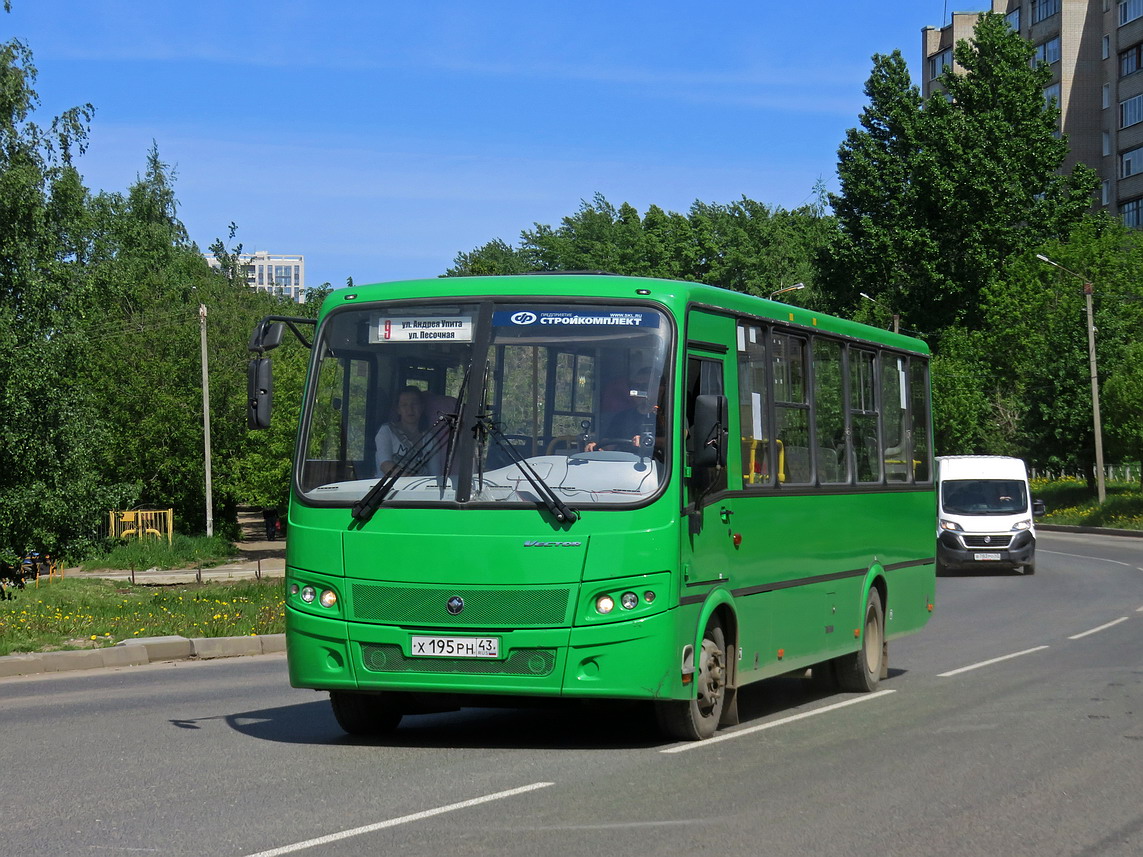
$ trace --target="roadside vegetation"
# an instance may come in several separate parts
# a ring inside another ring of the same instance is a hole
[[[1047,514],[1040,519],[1040,523],[1056,525],[1099,527],[1116,529],[1143,530],[1143,490],[1138,483],[1111,482],[1106,485],[1107,499],[1102,506],[1098,503],[1096,494],[1085,482],[1078,479],[1043,480],[1034,478],[1030,483],[1033,496],[1044,501],[1047,507]]]
[[[148,538],[126,540],[92,556],[81,563],[80,567],[87,572],[107,569],[128,570],[158,569],[163,570],[215,566],[235,557],[239,552],[230,541],[220,536],[209,537],[174,534],[169,545],[164,539]]]
[[[284,632],[284,600],[281,580],[254,582],[155,587],[102,579],[80,578],[40,579],[19,590],[8,590],[12,598],[0,600],[0,656],[18,653],[105,647],[130,639],[171,635],[195,638],[275,634]]]

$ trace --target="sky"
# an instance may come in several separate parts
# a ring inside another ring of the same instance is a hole
[[[922,27],[946,24],[952,11],[987,10],[988,0],[733,0],[713,3],[625,0],[552,3],[488,0],[11,0],[11,13],[0,12],[0,40],[18,39],[31,49],[38,72],[39,122],[85,102],[95,107],[88,148],[76,164],[92,191],[124,191],[143,173],[151,144],[174,170],[179,217],[203,250],[235,224],[243,250],[305,255],[307,285],[380,282],[443,274],[457,256],[498,238],[513,245],[537,223],[555,226],[599,192],[612,203],[686,212],[693,202],[730,203],[744,196],[786,210],[814,202],[816,183],[837,192],[837,150],[847,130],[857,126],[874,54],[901,51],[919,85]]]

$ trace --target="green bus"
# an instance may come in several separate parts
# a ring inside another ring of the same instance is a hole
[[[298,437],[288,523],[285,621],[291,684],[328,691],[339,726],[354,735],[393,730],[404,714],[551,698],[648,700],[668,737],[703,739],[737,720],[737,690],[750,682],[806,668],[845,691],[872,691],[887,677],[887,641],[923,628],[935,605],[935,508],[927,346],[916,339],[773,301],[700,284],[599,274],[537,274],[407,281],[346,288],[328,295],[316,320],[266,317],[251,337],[249,424],[268,426],[272,384],[266,351],[280,343],[285,324],[312,350]]]

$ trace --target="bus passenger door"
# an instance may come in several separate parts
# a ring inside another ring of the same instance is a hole
[[[702,447],[711,443],[711,439],[696,437],[696,406],[700,396],[726,396],[723,360],[688,354],[685,394],[685,453],[686,493],[684,510],[689,520],[688,533],[689,543],[684,549],[685,575],[684,586],[691,592],[705,592],[720,581],[728,581],[730,576],[730,561],[733,548],[733,502],[727,495],[727,467],[703,464],[700,455]],[[728,426],[721,426],[724,445]]]

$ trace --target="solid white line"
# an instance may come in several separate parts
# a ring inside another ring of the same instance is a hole
[[[1131,563],[1101,558],[1081,555],[1077,555],[1055,551],[1046,550],[1042,550],[1041,553],[1047,554],[1051,554],[1073,558],[1087,559],[1094,561],[1116,564],[1127,567],[1134,565]]]
[[[246,857],[278,857],[316,846],[330,843],[392,827],[425,819],[430,817],[537,790],[555,784],[548,782],[541,782],[476,798],[344,831],[252,854]]]
[[[888,689],[855,697],[832,705],[739,730],[722,733],[708,739],[674,746],[660,751],[663,753],[672,754],[705,747],[724,741],[738,738],[750,734],[818,715],[859,703],[872,700],[896,692],[892,689]]]
[[[1090,635],[1094,634],[1112,627],[1128,620],[1129,617],[1124,616],[1103,625],[1075,635],[1067,637],[1070,640],[1077,640]]]
[[[939,674],[938,677],[948,677],[1025,655],[1040,651],[1048,648],[1050,646],[1044,645],[984,661]]]

